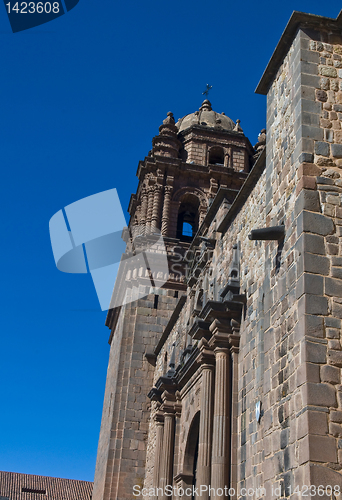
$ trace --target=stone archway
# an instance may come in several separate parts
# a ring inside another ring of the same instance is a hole
[[[189,483],[196,487],[196,479],[197,461],[198,455],[199,433],[200,412],[198,411],[194,416],[190,425],[189,430],[187,435],[186,444],[183,461],[183,472],[188,478]]]

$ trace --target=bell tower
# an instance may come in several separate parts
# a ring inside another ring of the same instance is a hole
[[[136,232],[142,238],[158,233],[162,235],[167,255],[169,271],[162,288],[146,287],[146,296],[128,304],[109,310],[106,323],[110,330],[110,353],[94,484],[93,500],[132,499],[133,485],[142,485],[144,481],[147,450],[146,446],[150,414],[150,401],[147,394],[153,383],[156,356],[153,351],[161,340],[171,315],[177,314],[177,307],[187,290],[187,253],[219,189],[224,188],[225,205],[228,210],[248,175],[255,151],[243,133],[239,120],[235,124],[226,114],[213,111],[209,101],[205,100],[198,111],[187,115],[176,122],[170,111],[152,141],[152,149],[144,160],[139,162],[137,173],[139,181],[136,193],[131,196],[128,210],[130,214],[129,228],[133,236]]]
[[[176,246],[179,251],[185,252],[200,226],[219,188],[226,188],[227,209],[230,206],[248,174],[250,169],[252,156],[256,153],[243,133],[239,119],[236,123],[223,113],[213,111],[210,101],[205,99],[199,110],[180,119],[176,124],[173,115],[170,111],[159,129],[159,134],[152,139],[153,147],[146,158],[139,163],[137,174],[139,181],[137,192],[132,195],[129,207],[131,227],[135,225],[144,226],[147,234],[155,229],[160,230],[168,249],[168,255],[172,257],[172,248]],[[168,284],[181,279],[180,275],[172,276],[172,268]]]

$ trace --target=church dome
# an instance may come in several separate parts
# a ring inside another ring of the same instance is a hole
[[[206,99],[203,101],[202,105],[199,110],[193,113],[189,114],[182,118],[178,120],[176,125],[179,132],[183,131],[193,125],[200,125],[223,130],[232,131],[234,130],[236,126],[234,122],[227,116],[223,113],[218,113],[212,110],[210,101]]]

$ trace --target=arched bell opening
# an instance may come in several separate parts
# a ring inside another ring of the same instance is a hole
[[[216,147],[212,147],[209,152],[209,164],[218,165],[224,165],[224,150],[222,147],[218,147],[214,146]]]
[[[182,197],[181,202],[179,208],[177,222],[177,233],[176,237],[182,241],[191,241],[195,235],[198,229],[199,223],[199,200],[196,195],[191,194],[187,194]]]

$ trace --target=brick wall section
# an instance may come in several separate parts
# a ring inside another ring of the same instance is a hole
[[[245,152],[242,150],[236,149],[234,150],[233,151],[233,158],[232,162],[233,168],[235,168],[237,170],[244,170],[245,168]]]
[[[192,141],[187,144],[186,143],[185,149],[187,152],[187,160],[185,160],[189,163],[193,161],[195,164],[202,165],[206,165],[206,146],[204,143]]]

